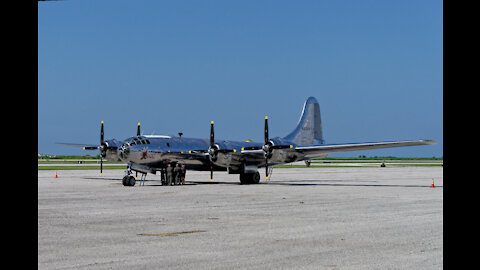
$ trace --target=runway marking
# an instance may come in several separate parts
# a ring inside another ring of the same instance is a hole
[[[206,232],[203,230],[196,230],[194,231],[177,232],[170,233],[158,234],[140,234],[138,235],[147,236],[170,236],[180,234],[184,234],[200,232]]]

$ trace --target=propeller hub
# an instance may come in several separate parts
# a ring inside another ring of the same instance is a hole
[[[100,154],[102,157],[103,158],[107,157],[106,156],[106,152],[108,147],[108,144],[104,142],[104,143],[101,144],[98,149],[99,149],[100,153]]]
[[[263,145],[262,148],[266,153],[271,153],[273,149],[272,148],[273,144],[271,142],[267,142],[269,143]]]
[[[215,161],[217,158],[218,146],[214,145],[212,146],[208,149],[208,153],[210,157],[211,161]]]
[[[270,141],[267,142],[267,143],[262,146],[263,151],[265,152],[265,156],[266,158],[270,158],[272,155],[273,147],[273,143]]]

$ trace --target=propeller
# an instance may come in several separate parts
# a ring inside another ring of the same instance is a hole
[[[103,171],[103,159],[106,155],[106,151],[108,147],[109,146],[105,143],[104,136],[104,121],[101,121],[100,141],[100,147],[99,145],[100,155],[100,159],[101,157],[100,164],[100,175],[102,175]]]
[[[213,163],[217,158],[217,154],[218,148],[214,143],[214,121],[211,121],[210,141],[210,146],[208,150],[210,162],[210,178],[212,182],[213,180]]]
[[[214,163],[217,159],[218,157],[218,153],[225,153],[236,152],[236,150],[234,149],[219,149],[218,145],[215,144],[214,137],[214,121],[211,121],[210,140],[210,145],[208,151],[210,162],[210,178],[212,182],[213,180],[213,169]]]
[[[137,127],[137,134],[135,135],[139,136],[141,135],[140,122],[138,122]],[[137,180],[138,178],[138,172],[136,170],[135,174]]]
[[[107,152],[107,150],[112,149],[117,149],[117,147],[115,146],[109,146],[104,139],[104,121],[101,121],[100,140],[100,144],[97,149],[100,151],[100,159],[101,157],[100,164],[100,175],[102,175],[103,171],[103,160],[106,156]],[[86,146],[84,149],[88,149]]]
[[[265,160],[265,166],[266,180],[268,180],[268,161],[272,156],[273,150],[276,149],[280,149],[291,148],[294,146],[290,145],[274,145],[272,141],[269,140],[268,118],[268,116],[265,116],[264,140],[264,146],[263,144],[262,148],[265,153],[264,152]]]
[[[106,154],[106,148],[107,146],[104,140],[104,121],[101,121],[100,139],[100,145],[98,148],[100,151],[100,156],[101,160],[100,165],[100,175],[102,175],[103,171],[103,158]]]
[[[265,153],[265,164],[266,180],[268,180],[268,159],[271,158],[272,154],[272,144],[269,140],[268,123],[268,116],[265,116],[265,120],[264,137],[264,143],[263,147],[262,147]]]

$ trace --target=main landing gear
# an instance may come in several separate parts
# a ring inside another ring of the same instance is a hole
[[[260,175],[258,171],[257,172],[251,173],[240,173],[240,183],[243,184],[258,184],[260,181]]]

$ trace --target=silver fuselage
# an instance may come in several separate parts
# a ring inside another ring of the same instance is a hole
[[[129,164],[137,164],[155,168],[164,168],[168,162],[177,162],[185,165],[187,169],[202,170],[209,171],[211,168],[212,163],[207,152],[210,146],[208,139],[204,139],[180,137],[146,135],[127,138],[118,149],[116,155],[107,156],[106,159],[115,160],[119,159],[123,162]],[[241,166],[254,166],[261,167],[265,165],[265,160],[263,156],[256,154],[245,158],[245,152],[248,156],[248,148],[253,147],[262,147],[264,143],[241,141],[215,140],[215,145],[220,149],[233,149],[235,152],[227,153],[218,153],[218,157],[213,163],[215,171],[228,171],[234,173],[240,170]],[[302,160],[304,156],[289,149],[275,149],[268,163],[272,165]],[[275,144],[286,144],[295,146],[294,143],[277,137],[269,140]]]

